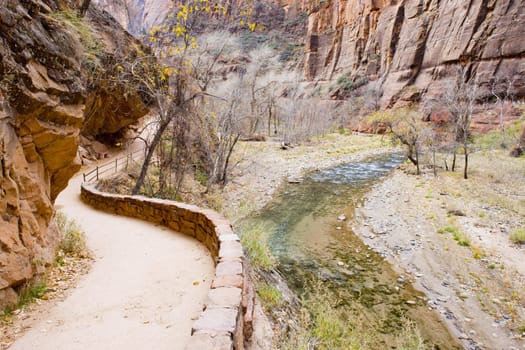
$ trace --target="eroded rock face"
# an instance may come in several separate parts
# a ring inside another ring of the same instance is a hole
[[[86,88],[82,63],[85,52],[78,36],[61,24],[52,13],[59,8],[52,0],[22,2],[18,0],[2,0],[0,10],[0,308],[15,301],[17,289],[27,281],[44,271],[46,266],[53,261],[57,240],[56,232],[48,227],[54,211],[52,202],[80,167],[77,155],[80,131],[87,113],[94,114],[91,107],[85,108],[86,96],[97,95],[96,85],[92,90]],[[124,117],[120,123],[112,122],[111,128],[101,127],[96,132],[114,132],[117,124],[121,127],[132,122]],[[113,25],[103,24],[100,31],[115,34],[118,27],[113,21]],[[135,102],[136,97],[130,97],[131,105],[123,104],[130,110],[137,103],[142,109],[144,104]],[[112,37],[114,41],[126,42],[124,32],[120,29],[121,35]]]
[[[383,106],[393,105],[402,94],[405,87],[412,84],[428,97],[439,93],[456,74],[457,68],[463,64],[485,87],[492,78],[510,78],[515,80],[513,92],[517,97],[525,95],[525,33],[525,3],[521,1],[505,0],[476,0],[467,2],[460,0],[330,0],[306,4],[300,1],[288,1],[309,12],[305,74],[308,80],[333,80],[347,72],[371,79],[381,79],[383,91]]]
[[[143,34],[147,34],[153,26],[160,25],[163,21],[169,9],[172,5],[171,0],[93,0],[101,8],[112,14],[118,22],[132,34],[138,38]]]
[[[58,26],[54,20],[45,16],[51,9],[43,3],[23,6],[18,0],[3,1],[0,11],[0,144],[1,155],[0,190],[0,249],[0,289],[5,300],[0,300],[0,305],[12,301],[14,292],[7,289],[16,287],[44,270],[46,264],[53,260],[57,236],[47,227],[53,214],[52,202],[66,185],[68,180],[81,166],[75,161],[79,132],[83,116],[84,90],[80,78],[80,60],[81,50],[76,40]]]

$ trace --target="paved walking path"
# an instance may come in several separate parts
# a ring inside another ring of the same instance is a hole
[[[67,299],[53,307],[34,324],[31,329],[11,346],[9,350],[28,350],[32,349],[47,350],[161,349],[182,350],[189,339],[192,323],[202,309],[214,271],[211,257],[205,247],[195,240],[161,227],[138,220],[104,213],[96,210],[82,203],[79,196],[81,176],[76,175],[55,202],[67,216],[78,222],[86,233],[95,261],[89,273],[81,279],[77,287]]]

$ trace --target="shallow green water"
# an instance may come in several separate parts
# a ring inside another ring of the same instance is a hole
[[[423,294],[415,290],[407,283],[399,283],[397,275],[381,256],[369,249],[351,230],[347,223],[352,219],[355,207],[374,183],[379,181],[405,159],[399,155],[387,155],[356,163],[351,163],[311,174],[300,184],[285,184],[276,198],[251,221],[265,225],[270,231],[269,243],[272,254],[278,258],[278,268],[292,290],[299,295],[307,295],[314,290],[327,298],[339,314],[362,315],[378,333],[385,348],[391,348],[391,340],[401,328],[405,316],[414,321],[427,343],[439,349],[461,348],[448,331],[435,312],[428,309]],[[346,215],[347,221],[337,220],[341,214]]]

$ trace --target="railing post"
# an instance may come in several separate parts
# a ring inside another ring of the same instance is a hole
[[[96,178],[98,182],[99,179],[99,168],[97,164],[96,171]]]
[[[115,173],[119,172],[118,171],[118,158],[116,158],[115,161]]]
[[[87,174],[83,173],[83,182],[86,182],[86,175]]]

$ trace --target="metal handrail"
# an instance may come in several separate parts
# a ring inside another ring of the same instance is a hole
[[[93,180],[98,181],[103,174],[110,172],[114,174],[121,170],[127,169],[134,161],[137,161],[145,157],[146,148],[144,148],[136,151],[130,152],[124,156],[113,160],[103,164],[97,166],[88,172],[83,173],[83,182],[92,182]]]

